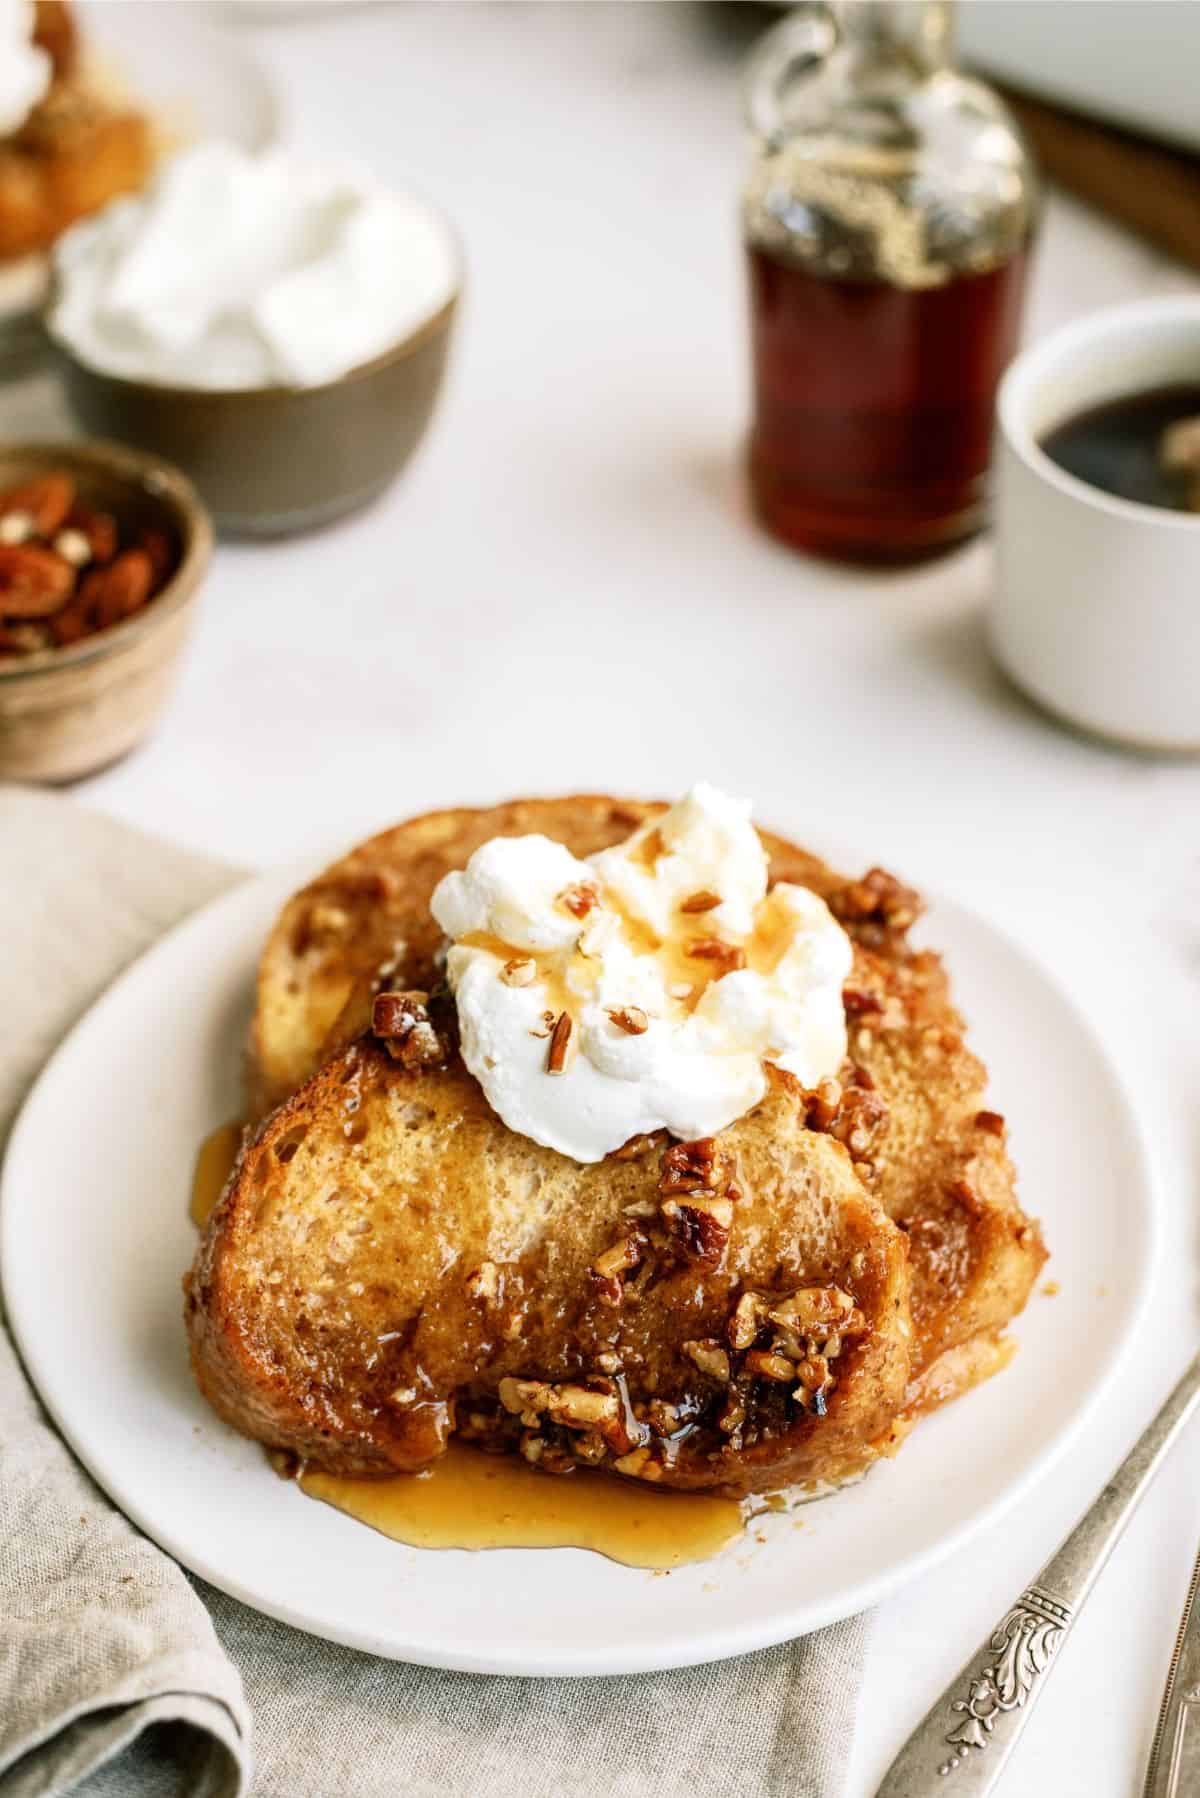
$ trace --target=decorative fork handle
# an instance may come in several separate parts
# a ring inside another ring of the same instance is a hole
[[[1200,1790],[1200,1560],[1198,1556],[1185,1602],[1174,1653],[1171,1661],[1145,1783],[1144,1798],[1186,1798]]]
[[[1056,1654],[1124,1528],[1200,1398],[1200,1359],[1198,1355],[1138,1442],[1073,1531],[913,1733],[879,1786],[876,1798],[931,1798],[934,1793],[961,1798],[979,1798],[992,1790],[1044,1686]]]

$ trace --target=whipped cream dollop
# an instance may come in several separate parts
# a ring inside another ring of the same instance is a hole
[[[663,1128],[685,1140],[714,1134],[753,1107],[766,1093],[765,1061],[787,1070],[809,1087],[838,1071],[847,1047],[842,987],[852,965],[851,943],[822,900],[805,888],[781,882],[768,893],[768,860],[745,803],[699,783],[681,802],[636,830],[626,842],[582,861],[543,835],[492,839],[438,884],[431,901],[434,918],[450,940],[445,972],[457,1004],[463,1060],[509,1128],[583,1163],[596,1162],[637,1134]]]
[[[358,168],[319,165],[280,149],[254,155],[226,142],[204,142],[168,161],[143,193],[115,201],[65,234],[56,249],[57,298],[50,318],[55,333],[83,362],[106,372],[197,388],[309,387],[332,380],[389,349],[441,309],[457,288],[457,251],[438,216],[414,198],[386,189]]]
[[[0,136],[14,133],[21,127],[34,107],[45,95],[50,85],[52,66],[48,54],[32,42],[34,26],[34,8],[32,0],[0,0]]]

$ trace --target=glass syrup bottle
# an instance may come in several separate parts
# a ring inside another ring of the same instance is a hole
[[[952,6],[946,0],[818,0],[797,7],[757,45],[747,67],[746,106],[757,150],[742,206],[749,269],[754,398],[748,469],[755,507],[766,528],[793,546],[848,560],[904,561],[943,550],[969,537],[982,524],[995,388],[1016,345],[1037,196],[1035,170],[1018,127],[993,91],[951,65]]]

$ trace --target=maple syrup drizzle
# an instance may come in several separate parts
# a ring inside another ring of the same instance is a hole
[[[239,1120],[230,1120],[214,1129],[200,1145],[194,1165],[189,1210],[190,1219],[198,1229],[204,1229],[219,1199],[238,1154],[241,1142],[243,1127]]]
[[[708,985],[723,977],[725,970],[719,962],[689,954],[691,944],[714,935],[706,914],[683,916],[679,935],[664,942],[645,922],[632,916],[617,896],[606,892],[601,905],[616,915],[626,940],[638,954],[656,956],[660,960],[674,1009],[685,1017],[695,1010]],[[461,937],[462,946],[482,949],[503,961],[532,961],[553,1017],[566,1010],[573,1016],[598,983],[598,963],[577,948],[570,958],[570,985],[557,964],[557,953],[519,949],[487,931],[475,931]],[[753,932],[743,945],[747,968],[763,975],[771,975],[795,939],[795,918],[772,892],[759,905]]]
[[[426,1473],[378,1478],[352,1478],[305,1469],[298,1482],[303,1490],[395,1540],[423,1548],[573,1547],[590,1549],[631,1567],[660,1570],[707,1559],[742,1531],[744,1515],[736,1502],[700,1494],[663,1493],[581,1469],[565,1477],[539,1473],[518,1458],[495,1456],[452,1442],[447,1451]],[[203,1229],[221,1194],[240,1147],[243,1126],[236,1120],[220,1125],[202,1143],[196,1157],[189,1214],[197,1228]]]
[[[571,1547],[589,1549],[634,1568],[664,1570],[707,1559],[743,1531],[743,1512],[736,1501],[695,1493],[662,1492],[583,1469],[561,1477],[538,1472],[516,1457],[490,1455],[478,1449],[453,1443],[428,1472],[375,1479],[340,1476],[313,1470],[302,1470],[298,1482],[307,1495],[329,1504],[391,1538],[415,1547],[473,1549]]]

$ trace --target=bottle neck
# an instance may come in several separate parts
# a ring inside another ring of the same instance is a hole
[[[952,59],[954,0],[831,0],[841,44],[857,75],[867,80],[898,75],[920,79],[948,65]]]

